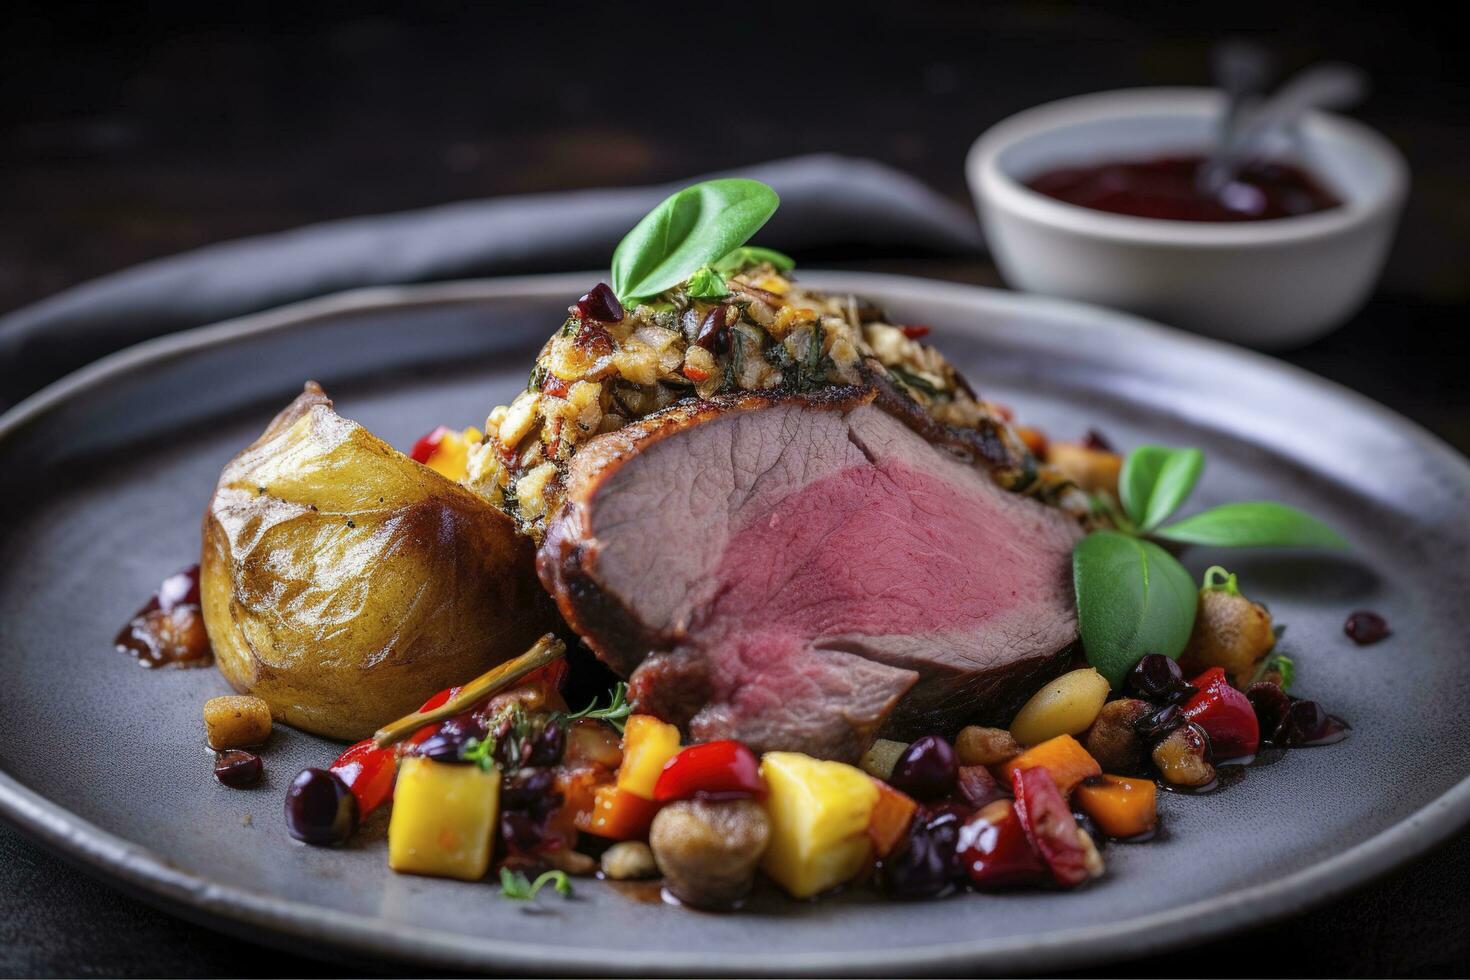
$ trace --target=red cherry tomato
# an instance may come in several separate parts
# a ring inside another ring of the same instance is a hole
[[[441,425],[419,439],[414,445],[409,456],[418,463],[426,464],[446,436],[453,432],[448,427]]]
[[[1214,666],[1190,682],[1198,691],[1183,707],[1185,717],[1201,726],[1210,737],[1212,752],[1217,761],[1253,755],[1259,747],[1260,737],[1259,721],[1247,696],[1231,686],[1222,668]]]
[[[391,799],[396,777],[397,753],[391,748],[378,748],[370,738],[353,745],[343,752],[329,768],[346,784],[356,798],[361,816],[365,818],[368,814]]]
[[[957,844],[957,853],[961,863],[974,885],[983,888],[1046,882],[1049,876],[1047,868],[1030,843],[1010,799],[999,799],[983,807],[961,827]]]
[[[769,791],[759,772],[759,763],[752,751],[738,741],[723,740],[694,745],[684,749],[666,763],[654,787],[654,800],[660,803],[695,798],[709,800],[722,800],[752,798],[763,800]]]

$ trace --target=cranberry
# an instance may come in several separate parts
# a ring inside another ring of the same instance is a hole
[[[501,800],[503,809],[548,812],[559,802],[559,795],[554,792],[555,776],[549,768],[524,768],[507,775],[504,780]]]
[[[1347,619],[1344,625],[1344,633],[1358,645],[1368,645],[1379,642],[1389,636],[1391,631],[1385,618],[1371,611],[1361,610],[1352,613]]]
[[[955,753],[949,742],[935,734],[921,738],[910,744],[900,756],[895,766],[890,782],[895,788],[919,800],[937,800],[949,795],[955,789],[958,767]]]
[[[501,813],[500,819],[501,835],[508,849],[520,853],[533,853],[545,843],[546,831],[543,819],[525,811],[517,810],[506,810]]]
[[[534,739],[526,764],[532,766],[553,766],[560,762],[565,749],[565,729],[561,723],[551,719]]]
[[[287,793],[284,810],[288,830],[294,838],[315,846],[330,846],[343,844],[355,831],[360,820],[356,798],[340,778],[328,770],[309,768],[298,774]]]
[[[1261,732],[1268,737],[1272,738],[1290,708],[1291,700],[1278,684],[1268,681],[1261,681],[1252,684],[1247,690],[1246,695],[1254,710],[1259,723]]]
[[[1311,700],[1294,699],[1275,733],[1274,741],[1279,745],[1289,747],[1299,747],[1332,744],[1347,737],[1348,726],[1344,721],[1324,711],[1318,703]]]
[[[699,325],[694,343],[714,354],[722,354],[729,349],[730,333],[727,324],[726,306],[722,304],[714,307],[709,311]]]
[[[241,750],[231,750],[218,754],[214,768],[214,776],[221,784],[234,789],[247,789],[258,784],[263,774],[263,765],[260,757],[253,753]]]
[[[1127,685],[1143,699],[1163,704],[1172,704],[1184,701],[1196,693],[1196,689],[1184,680],[1182,671],[1177,662],[1161,654],[1148,654],[1143,656],[1127,678]]]
[[[922,819],[913,821],[903,842],[884,862],[882,880],[885,889],[896,897],[912,899],[934,897],[951,890],[963,874],[957,851],[960,832],[969,814],[963,807],[942,805],[932,811],[927,811]]]
[[[481,720],[473,712],[463,712],[442,722],[436,731],[415,746],[413,754],[419,755],[437,762],[459,762],[470,741],[485,738],[486,732]]]
[[[1185,721],[1182,709],[1178,704],[1168,704],[1136,719],[1132,725],[1136,734],[1143,738],[1151,740],[1162,738]]]
[[[1082,440],[1082,445],[1087,449],[1104,452],[1115,452],[1113,444],[1100,432],[1096,429],[1089,429]]]
[[[577,301],[574,308],[577,314],[585,319],[590,319],[602,322],[615,323],[621,321],[624,317],[623,307],[609,286],[604,283],[600,283]]]

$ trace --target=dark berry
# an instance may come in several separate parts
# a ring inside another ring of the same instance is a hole
[[[561,723],[550,719],[534,739],[526,764],[532,766],[553,766],[560,762],[565,748],[565,730]]]
[[[1148,654],[1143,656],[1127,678],[1128,686],[1143,699],[1162,704],[1171,704],[1184,701],[1196,693],[1196,689],[1184,681],[1181,667],[1172,659],[1160,654]]]
[[[544,768],[522,768],[506,776],[503,782],[501,802],[505,810],[548,810],[555,806],[546,804],[555,797],[553,772]]]
[[[1286,747],[1299,747],[1332,744],[1347,737],[1348,726],[1340,719],[1325,712],[1317,702],[1310,700],[1294,699],[1277,729],[1273,740],[1279,745]]]
[[[914,899],[935,897],[953,889],[960,868],[956,850],[961,822],[946,815],[942,821],[934,825],[916,820],[900,846],[883,861],[882,883],[886,891],[895,897]]]
[[[955,753],[949,742],[939,736],[932,735],[921,738],[910,744],[900,756],[895,766],[890,782],[897,789],[920,800],[937,800],[949,795],[955,789],[958,767]]]
[[[1344,633],[1359,645],[1367,645],[1379,642],[1389,636],[1391,631],[1385,618],[1371,611],[1361,610],[1352,613],[1347,619],[1344,625]]]
[[[261,758],[253,753],[241,750],[231,750],[218,754],[214,768],[214,776],[222,784],[233,789],[247,789],[259,783],[263,773],[263,766]]]
[[[1254,709],[1262,734],[1271,739],[1290,708],[1291,700],[1277,683],[1261,681],[1251,685],[1245,694]]]
[[[294,838],[315,846],[331,846],[343,844],[356,830],[359,820],[357,800],[347,786],[336,774],[324,769],[310,768],[303,771],[296,777],[287,793],[284,810],[288,830]]]
[[[1154,740],[1164,737],[1184,722],[1184,715],[1178,704],[1168,704],[1138,718],[1133,723],[1134,732],[1143,739]]]
[[[606,283],[600,283],[579,299],[575,306],[575,310],[581,317],[602,322],[615,323],[624,319],[624,309],[611,289]]]
[[[518,810],[505,810],[500,816],[501,835],[508,849],[520,853],[531,853],[538,849],[545,841],[545,828],[543,820],[527,812]]]

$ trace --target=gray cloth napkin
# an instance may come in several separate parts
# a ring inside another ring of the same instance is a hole
[[[0,399],[10,402],[103,355],[148,338],[350,288],[540,271],[605,267],[617,242],[646,211],[689,179],[672,185],[517,196],[459,203],[409,212],[339,220],[280,233],[222,243],[147,263],[88,282],[0,318]],[[781,194],[782,207],[758,237],[759,243],[796,253],[820,247],[846,246],[953,253],[979,252],[983,243],[973,214],[907,175],[874,161],[815,154],[743,168],[737,174],[767,181]]]

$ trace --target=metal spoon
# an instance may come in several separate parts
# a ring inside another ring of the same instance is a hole
[[[1227,150],[1235,143],[1237,131],[1249,103],[1253,102],[1265,88],[1271,73],[1271,58],[1259,44],[1235,38],[1216,45],[1211,55],[1212,73],[1226,100],[1225,110],[1220,119],[1215,145],[1208,159],[1198,172],[1197,182],[1202,192],[1213,195],[1230,180],[1233,171],[1227,165]]]
[[[1346,108],[1362,100],[1368,89],[1367,77],[1361,70],[1345,64],[1329,63],[1308,68],[1291,79],[1257,108],[1233,130],[1228,143],[1217,148],[1217,153],[1201,170],[1202,188],[1215,195],[1228,184],[1242,163],[1257,155],[1271,138],[1289,130],[1310,110],[1325,108]]]

